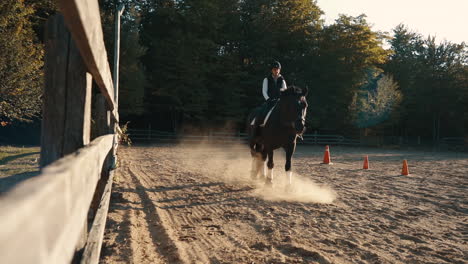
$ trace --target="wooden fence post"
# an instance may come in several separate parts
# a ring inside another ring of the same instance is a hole
[[[44,167],[63,156],[63,133],[65,129],[65,124],[66,106],[65,102],[66,94],[66,78],[68,59],[69,44],[71,37],[64,24],[63,18],[59,15],[55,15],[48,20],[46,25],[45,44],[45,81],[43,95],[43,115],[41,133],[41,149],[40,166]]]
[[[58,14],[49,19],[46,26],[46,42],[45,83],[43,97],[43,113],[41,143],[41,159],[40,164],[42,168],[60,158],[77,150],[90,142],[91,95],[92,79],[82,59],[79,51],[65,25],[62,15]],[[88,229],[86,219],[83,223],[82,234],[77,242],[77,251],[83,249],[86,242]]]
[[[69,63],[67,77],[66,120],[65,124],[64,145],[63,154],[65,155],[71,153],[84,146],[90,143],[91,110],[92,76],[88,73],[77,48],[72,40],[70,44],[71,47],[69,55]]]
[[[54,161],[90,143],[91,90],[92,77],[87,71],[80,54],[70,34],[65,26],[62,15],[55,15],[47,21],[46,36],[45,83],[43,97],[43,113],[41,143],[41,167],[45,167]]]

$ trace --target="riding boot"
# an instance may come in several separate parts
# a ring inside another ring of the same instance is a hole
[[[269,99],[262,105],[260,110],[256,116],[255,119],[253,126],[253,138],[257,138],[261,136],[261,132],[263,123],[264,123],[266,116],[271,108],[275,105],[276,101],[277,100],[271,99]]]

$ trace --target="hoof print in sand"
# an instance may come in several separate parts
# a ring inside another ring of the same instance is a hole
[[[230,211],[226,211],[223,215],[223,218],[227,220],[236,219],[238,218],[238,213]]]
[[[262,226],[261,232],[265,234],[269,234],[274,232],[274,229],[272,227],[268,226],[264,226],[263,228]]]
[[[297,246],[295,246],[290,244],[288,245],[280,246],[278,249],[284,253],[285,255],[289,255],[296,256],[303,258],[303,260],[308,261],[306,262],[312,261],[326,264],[331,263],[328,259],[319,253],[315,251],[310,250]]]
[[[195,227],[190,225],[181,225],[182,235],[178,236],[180,241],[191,242],[195,240],[197,240],[195,233]]]
[[[401,234],[399,235],[400,239],[405,240],[414,241],[412,242],[419,243],[426,243],[426,242],[414,236],[403,234]]]
[[[225,234],[224,231],[222,231],[220,226],[218,225],[209,225],[205,227],[207,229],[208,233],[208,235],[223,235]]]
[[[195,227],[188,225],[182,225],[181,228],[182,230],[187,231],[192,231],[196,228]]]
[[[269,245],[262,242],[258,242],[250,246],[251,249],[255,249],[261,251],[271,251],[272,249],[272,245]]]
[[[204,221],[213,221],[212,218],[208,217],[202,217],[201,220]]]
[[[190,236],[186,235],[184,236],[180,236],[179,239],[181,241],[187,242],[191,242],[197,240],[197,238],[193,236]]]

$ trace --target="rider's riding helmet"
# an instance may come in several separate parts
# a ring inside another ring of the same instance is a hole
[[[280,62],[276,61],[275,61],[271,63],[271,68],[270,66],[271,69],[276,68],[281,69],[281,65]]]

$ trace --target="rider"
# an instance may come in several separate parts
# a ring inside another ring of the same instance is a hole
[[[270,66],[272,74],[266,77],[263,81],[262,92],[264,97],[267,102],[272,102],[270,101],[277,100],[280,96],[280,92],[286,90],[287,88],[286,83],[284,78],[280,73],[281,69],[281,65],[278,61],[274,61]]]
[[[271,109],[277,102],[280,96],[281,92],[287,89],[286,83],[284,77],[280,73],[281,69],[281,65],[279,61],[275,61],[270,64],[271,73],[273,74],[267,76],[263,81],[262,89],[262,93],[266,101],[262,106],[260,111],[257,117],[256,116],[255,127],[256,135],[258,135],[258,126],[262,125],[267,114]]]

